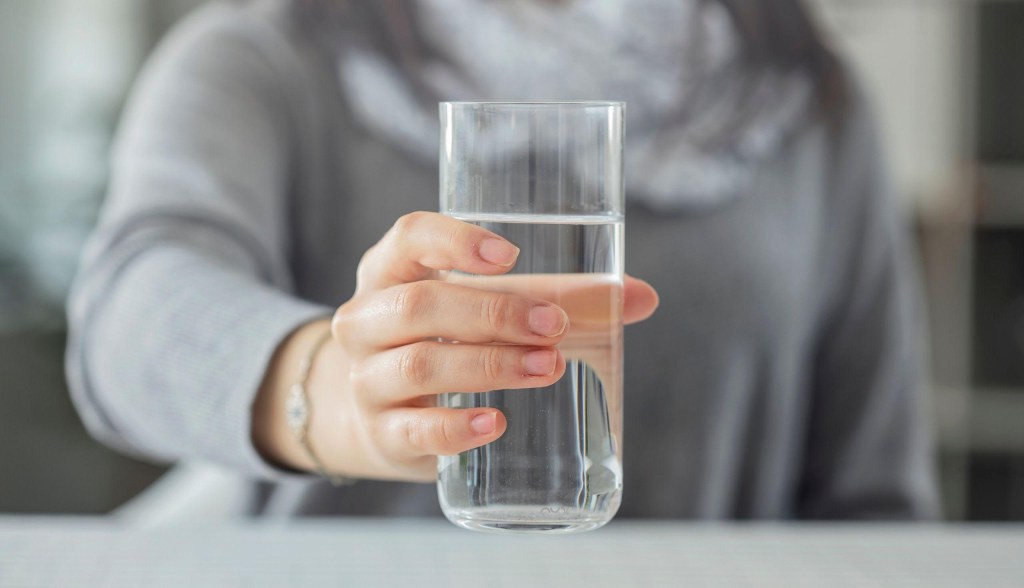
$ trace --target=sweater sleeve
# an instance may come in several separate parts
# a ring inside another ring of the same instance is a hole
[[[916,273],[908,242],[906,221],[892,192],[873,121],[862,97],[854,100],[845,124],[837,132],[827,228],[831,245],[824,259],[822,275],[831,275],[817,341],[806,455],[798,513],[801,517],[819,519],[917,519],[937,516],[937,498],[929,420],[924,409],[919,345],[923,331],[916,287]]]
[[[279,474],[260,459],[251,442],[251,406],[273,351],[290,332],[307,322],[329,314],[332,310],[294,297],[289,270],[288,174],[290,146],[288,105],[278,68],[268,54],[268,26],[226,3],[211,6],[193,17],[163,44],[143,72],[122,122],[112,164],[111,188],[98,227],[85,252],[69,302],[69,342],[66,363],[73,400],[92,435],[118,449],[159,460],[205,459],[254,476],[274,477]]]

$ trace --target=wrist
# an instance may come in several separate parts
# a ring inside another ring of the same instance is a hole
[[[304,450],[307,460],[315,469],[320,468],[322,474],[329,473],[331,477],[355,477],[350,463],[358,451],[353,432],[355,428],[355,412],[347,402],[347,380],[348,366],[344,350],[333,339],[329,339],[311,358],[311,367],[305,386],[309,408],[308,437],[309,450]],[[316,455],[317,465],[309,454],[311,450]]]
[[[313,360],[308,380],[324,371],[322,357],[329,345],[323,345],[314,358],[308,355],[329,327],[329,321],[323,320],[307,324],[295,330],[277,349],[270,363],[252,408],[252,434],[254,445],[263,458],[274,465],[302,471],[315,471],[315,465],[309,457],[289,425],[287,408],[289,392],[302,376],[302,364],[308,358]],[[323,426],[319,423],[311,423],[309,428]],[[321,405],[325,403],[318,398],[312,401]],[[309,386],[313,383],[308,381],[305,385]]]

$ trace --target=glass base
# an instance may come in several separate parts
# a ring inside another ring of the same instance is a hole
[[[590,531],[603,526],[610,520],[612,516],[580,512],[554,512],[548,508],[532,508],[522,507],[518,509],[467,509],[446,511],[445,515],[455,525],[470,530],[497,533],[550,534],[566,534]]]

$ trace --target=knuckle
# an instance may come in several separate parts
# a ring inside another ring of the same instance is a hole
[[[358,264],[356,271],[357,283],[361,284],[367,281],[372,274],[372,270],[374,263],[374,258],[377,257],[380,245],[379,244],[372,247],[363,255]]]
[[[441,418],[437,423],[434,436],[437,444],[436,448],[439,454],[447,454],[457,452],[460,442],[459,428],[452,417]]]
[[[400,216],[393,225],[392,231],[393,235],[400,239],[410,234],[424,219],[429,214],[422,211],[416,211]]]
[[[495,381],[499,380],[503,377],[504,371],[505,355],[503,350],[498,347],[491,346],[483,350],[480,355],[480,368],[486,378],[490,381]]]
[[[483,321],[494,331],[499,332],[504,331],[511,321],[511,315],[514,309],[514,305],[510,296],[506,294],[491,294],[486,297],[482,306]]]
[[[422,436],[418,419],[384,412],[379,414],[374,418],[370,418],[368,423],[371,434],[378,448],[389,462],[400,462],[424,454],[420,449]]]
[[[406,418],[394,423],[385,433],[404,445],[407,456],[439,455],[457,453],[460,445],[460,437],[457,423],[453,419],[446,416],[440,418],[418,416],[411,418]]]
[[[435,455],[453,453],[458,445],[458,435],[455,425],[447,418],[413,418],[405,421],[402,430],[403,441],[413,454],[420,455]]]
[[[413,282],[397,288],[394,302],[396,315],[402,320],[407,323],[413,322],[428,306],[433,296],[433,289],[428,282]]]
[[[405,421],[402,431],[402,435],[407,446],[416,450],[423,450],[424,437],[422,422],[415,419],[410,419]]]
[[[367,428],[378,447],[389,453],[393,453],[400,448],[402,443],[407,443],[409,435],[408,428],[409,424],[406,420],[397,418],[386,412],[382,412],[369,416],[367,420]]]
[[[422,344],[409,345],[400,355],[397,368],[401,379],[407,383],[417,387],[423,387],[431,380],[433,369],[433,362],[428,348]]]
[[[477,228],[473,225],[463,222],[458,222],[452,224],[447,231],[446,240],[449,251],[461,251],[471,249],[475,241],[474,235]]]
[[[332,335],[337,341],[343,345],[348,344],[351,340],[349,335],[356,330],[354,326],[357,314],[354,301],[348,301],[340,306],[333,315],[331,323],[331,329]]]

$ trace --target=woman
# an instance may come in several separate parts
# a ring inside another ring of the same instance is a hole
[[[627,329],[625,494],[620,516],[725,518],[921,518],[935,513],[927,432],[918,400],[910,267],[871,124],[863,103],[794,0],[664,0],[589,2],[298,2],[219,3],[198,13],[163,45],[145,71],[122,126],[109,200],[72,295],[68,372],[79,409],[94,435],[114,446],[162,460],[209,460],[266,483],[252,485],[251,513],[420,515],[438,512],[435,490],[432,481],[435,458],[488,443],[504,433],[505,419],[493,409],[453,411],[431,407],[432,395],[444,390],[532,387],[555,381],[565,365],[554,346],[565,329],[565,316],[551,304],[462,289],[427,279],[439,268],[498,274],[515,263],[515,248],[479,229],[423,211],[436,210],[436,100],[441,99],[626,99],[629,103],[627,269],[650,279],[662,297],[659,318]],[[362,481],[340,489],[303,474],[319,468],[288,429],[284,399],[310,353],[311,445],[325,472]],[[626,319],[636,322],[652,313],[658,299],[650,285],[630,279],[626,291]],[[442,336],[515,345],[446,346],[422,341]],[[320,349],[316,343],[329,328],[334,337]],[[486,308],[505,308],[496,321]]]

